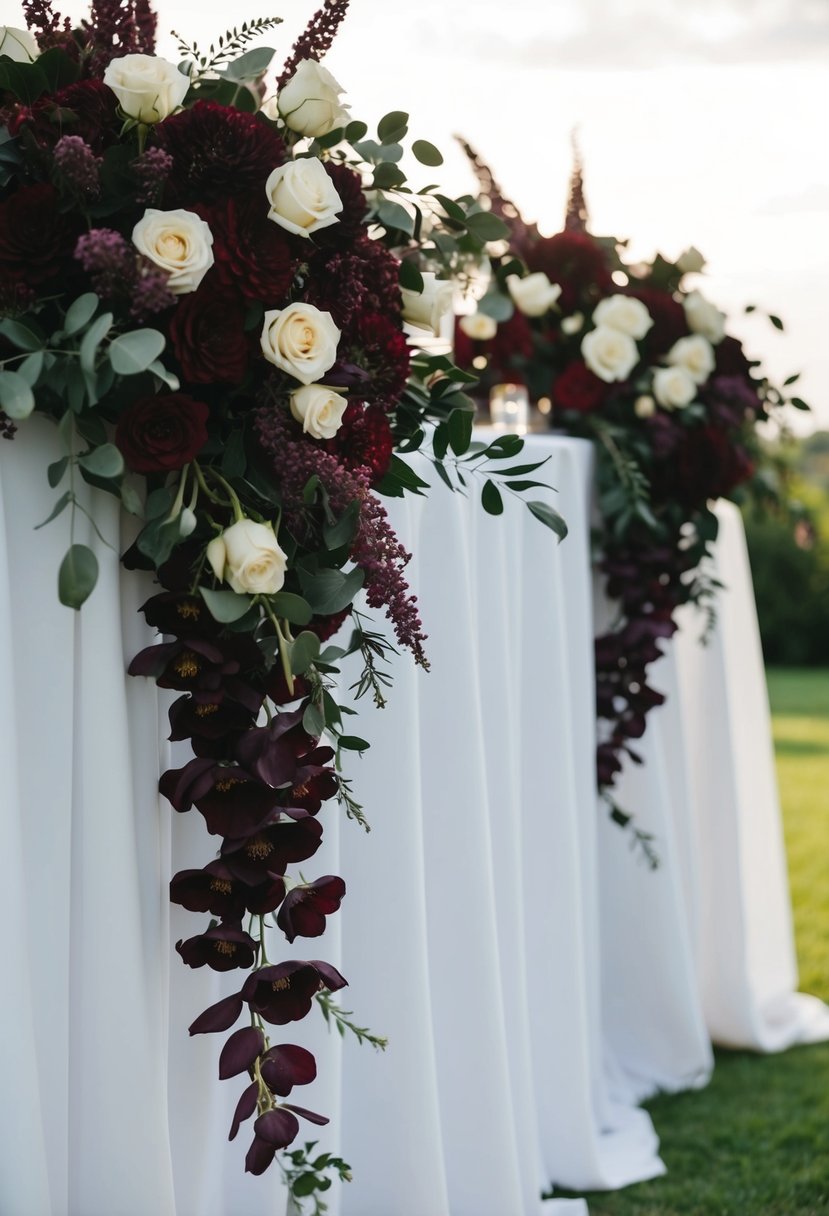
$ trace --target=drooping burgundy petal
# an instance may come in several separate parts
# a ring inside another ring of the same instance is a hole
[[[181,768],[167,770],[162,776],[159,782],[159,790],[171,803],[178,812],[189,811],[195,798],[210,788],[212,781],[212,770],[216,767],[213,759],[196,757]]]
[[[299,1125],[296,1117],[284,1108],[278,1108],[267,1111],[257,1119],[254,1125],[255,1135],[278,1149],[286,1147],[294,1140],[299,1131]]]
[[[265,1043],[263,1032],[258,1027],[250,1026],[241,1029],[233,1033],[223,1047],[219,1061],[219,1079],[226,1079],[246,1071],[252,1066],[255,1059],[263,1052]]]
[[[286,1104],[283,1109],[289,1110],[314,1123],[323,1126],[329,1123],[329,1118],[295,1105],[291,1104]]]
[[[260,1175],[265,1172],[272,1162],[276,1152],[275,1146],[256,1135],[245,1157],[245,1170],[255,1175]]]
[[[259,1087],[255,1081],[243,1091],[236,1106],[228,1138],[231,1142],[237,1135],[241,1123],[251,1117],[257,1108],[257,1099]]]
[[[178,642],[154,644],[145,648],[134,657],[128,667],[128,675],[154,677],[163,671],[169,659],[173,657],[180,648]]]
[[[262,1058],[260,1066],[261,1075],[272,1092],[283,1097],[288,1095],[294,1085],[308,1084],[316,1078],[317,1070],[314,1056],[304,1048],[291,1044],[282,1044],[269,1049]]]
[[[336,991],[348,985],[347,981],[336,968],[325,962],[317,960],[310,960],[312,965],[316,968],[325,986],[331,991]]]
[[[223,999],[206,1009],[189,1027],[189,1035],[221,1031],[230,1028],[237,1019],[241,1013],[243,1005],[242,993],[240,992]]]

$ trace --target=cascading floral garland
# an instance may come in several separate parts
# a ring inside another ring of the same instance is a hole
[[[322,840],[321,806],[335,797],[351,818],[364,819],[340,766],[344,753],[369,746],[344,728],[348,711],[334,699],[338,664],[350,653],[363,657],[356,690],[383,704],[390,644],[353,605],[358,592],[390,618],[398,643],[426,667],[423,627],[403,574],[410,556],[395,537],[376,491],[398,496],[427,486],[400,456],[432,436],[444,481],[446,454],[503,469],[521,443],[471,445],[472,403],[461,391],[471,378],[444,357],[411,351],[403,322],[435,331],[452,297],[451,269],[507,229],[474,200],[413,193],[399,167],[409,116],[394,111],[381,120],[374,139],[343,103],[341,86],[319,62],[347,9],[348,0],[327,0],[294,47],[271,99],[264,82],[274,51],[250,43],[279,22],[275,17],[243,24],[205,51],[182,43],[179,67],[154,55],[155,18],[145,0],[94,0],[89,20],[76,29],[53,13],[47,0],[24,0],[29,30],[0,30],[0,427],[6,439],[34,410],[56,422],[67,453],[48,468],[48,483],[60,493],[48,519],[87,510],[76,488],[79,479],[116,496],[143,524],[123,563],[155,573],[160,589],[142,608],[147,621],[164,639],[136,655],[129,670],[179,694],[169,712],[172,740],[190,742],[194,758],[161,776],[160,788],[179,813],[195,807],[220,845],[214,862],[173,876],[172,902],[212,918],[206,930],[176,944],[185,965],[250,973],[237,989],[194,1019],[190,1034],[230,1030],[246,1009],[251,1023],[231,1033],[220,1055],[220,1078],[247,1077],[230,1133],[256,1115],[246,1168],[259,1175],[298,1135],[298,1119],[328,1120],[284,1100],[316,1075],[314,1056],[295,1044],[271,1041],[271,1031],[320,1008],[326,1020],[381,1045],[331,999],[347,981],[324,960],[272,962],[266,944],[273,919],[288,940],[319,937],[346,893],[343,878],[294,879],[286,871],[314,856]],[[95,587],[96,553],[72,538],[57,579],[60,600],[78,610]],[[325,1169],[347,1174],[345,1163],[327,1153],[312,1161],[297,1149],[280,1162],[298,1198],[326,1190]],[[442,163],[433,145],[416,139],[411,150],[423,165]],[[348,617],[350,641],[328,643]]]
[[[780,391],[759,373],[736,338],[726,333],[726,317],[696,289],[686,287],[686,275],[703,271],[704,258],[692,247],[673,263],[659,255],[651,262],[629,265],[622,260],[623,243],[589,234],[581,166],[576,155],[564,230],[548,239],[525,221],[497,185],[488,166],[464,143],[488,206],[511,227],[510,249],[492,261],[493,278],[475,313],[456,321],[455,360],[476,372],[485,386],[501,380],[526,384],[530,397],[548,408],[553,425],[571,435],[592,439],[596,451],[598,504],[602,522],[597,541],[597,565],[616,610],[609,627],[595,639],[597,717],[601,724],[597,753],[597,782],[615,820],[631,829],[652,865],[657,861],[649,838],[616,803],[611,792],[625,757],[642,763],[632,743],[645,733],[647,713],[666,699],[648,683],[649,670],[676,629],[676,609],[688,602],[703,606],[711,625],[718,586],[705,561],[718,531],[712,501],[745,486],[767,502],[774,488],[757,429],[788,404],[808,410],[804,401],[785,392],[799,379],[793,374]]]

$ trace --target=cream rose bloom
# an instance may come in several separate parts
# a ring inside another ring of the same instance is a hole
[[[666,409],[683,408],[691,403],[696,397],[697,386],[685,368],[678,366],[672,366],[659,369],[655,372],[653,382],[653,392],[658,403]]]
[[[320,310],[312,305],[298,302],[288,305],[285,309],[265,311],[260,343],[263,354],[266,359],[305,385],[320,379],[335,363],[341,332],[328,312]]]
[[[458,323],[461,330],[466,336],[475,341],[489,341],[494,337],[497,331],[497,323],[493,318],[482,312],[477,312],[473,314],[462,316]]]
[[[346,124],[350,117],[348,109],[340,100],[343,88],[325,67],[313,60],[301,60],[292,78],[277,95],[277,109],[287,127],[303,136],[314,137],[325,135],[336,127]]]
[[[267,180],[265,189],[270,205],[268,218],[290,232],[303,237],[310,237],[311,233],[339,222],[339,215],[343,207],[342,201],[321,161],[315,157],[289,162],[274,169]]]
[[[28,30],[0,25],[0,56],[5,56],[16,62],[32,62],[39,56],[40,52],[37,42],[32,34]]]
[[[635,342],[629,335],[608,326],[600,325],[584,336],[581,343],[581,352],[588,367],[594,374],[607,383],[625,380],[638,362],[639,356]]]
[[[577,312],[563,318],[561,322],[561,329],[564,334],[569,336],[577,334],[583,328],[585,319],[581,312]]]
[[[243,518],[232,525],[207,545],[206,556],[217,578],[228,583],[232,590],[241,594],[275,594],[283,586],[288,558],[279,545],[272,526]]]
[[[562,289],[560,285],[552,283],[544,272],[534,272],[522,278],[516,275],[508,275],[506,282],[510,295],[517,309],[525,315],[531,317],[539,317],[545,314],[560,297]]]
[[[435,336],[439,336],[442,319],[451,310],[454,292],[453,283],[449,280],[438,280],[435,272],[422,272],[423,290],[418,292],[405,288],[400,288],[403,304],[403,320],[414,327],[432,331]]]
[[[183,209],[165,211],[148,208],[133,230],[132,240],[139,252],[169,274],[168,287],[173,294],[185,294],[196,290],[207,272],[214,265],[213,236],[207,223],[194,213]]]
[[[705,258],[699,250],[691,246],[680,255],[676,262],[677,268],[683,273],[699,273],[705,267]]]
[[[629,335],[636,340],[644,338],[653,325],[653,321],[645,305],[640,301],[632,297],[620,294],[615,294],[600,301],[593,312],[593,321],[596,326],[604,325]]]
[[[715,345],[722,341],[725,335],[725,314],[699,293],[695,291],[686,296],[683,301],[686,320],[690,329],[696,334],[701,334],[710,342]]]
[[[715,367],[715,359],[713,349],[709,341],[703,336],[696,334],[678,340],[667,353],[667,363],[684,368],[697,385],[701,385],[709,378]]]
[[[102,80],[115,93],[122,111],[129,117],[146,124],[153,124],[161,121],[174,112],[181,105],[190,86],[190,78],[179,70],[175,65],[159,57],[143,54],[130,54],[110,60]]]
[[[648,395],[642,395],[637,397],[634,403],[634,411],[637,417],[641,419],[646,419],[654,415],[656,408],[656,404],[653,397]]]
[[[293,416],[297,421],[302,423],[303,431],[315,439],[329,439],[335,436],[341,425],[343,416],[349,401],[330,387],[316,383],[306,385],[292,392],[290,399],[290,409]]]

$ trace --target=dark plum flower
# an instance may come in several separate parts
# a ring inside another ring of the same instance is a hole
[[[178,637],[174,642],[157,644],[146,648],[133,658],[128,670],[130,675],[152,676],[160,687],[186,692],[212,694],[201,698],[207,703],[214,703],[227,696],[239,702],[253,713],[258,713],[264,696],[241,676],[261,669],[262,659],[261,651],[253,639],[242,635],[208,640],[195,634]]]
[[[322,826],[310,816],[294,821],[282,818],[246,838],[226,839],[222,845],[222,858],[230,871],[242,880],[254,886],[283,875],[288,865],[306,860],[315,854],[321,843]]]
[[[209,695],[200,696],[185,695],[175,701],[168,710],[171,727],[170,740],[175,741],[196,737],[214,740],[224,739],[228,736],[237,736],[254,724],[255,716],[248,708],[227,698],[214,699]]]
[[[61,211],[59,194],[51,184],[38,183],[20,188],[0,203],[0,278],[9,282],[21,282],[39,291],[59,283],[61,288],[68,289],[74,248],[81,229],[81,216]]]
[[[265,1172],[272,1162],[277,1150],[277,1146],[259,1137],[255,1136],[245,1158],[245,1171],[258,1176]],[[293,1136],[297,1134],[299,1129],[297,1121],[293,1119],[296,1126]],[[292,1136],[285,1144],[291,1142]]]
[[[267,1111],[258,1118],[254,1125],[254,1139],[246,1157],[246,1171],[255,1174],[262,1174],[271,1163],[276,1151],[286,1147],[293,1142],[300,1130],[296,1114],[316,1124],[323,1126],[330,1122],[327,1118],[300,1107],[287,1104]]]
[[[552,392],[553,401],[556,406],[564,410],[570,410],[582,413],[590,413],[600,409],[607,398],[610,388],[580,360],[569,365],[555,380]]]
[[[256,957],[257,943],[250,935],[243,931],[240,924],[232,922],[228,924],[221,923],[209,929],[204,933],[176,943],[176,950],[187,965],[196,968],[207,965],[214,970],[222,972],[238,968],[248,968],[253,965]]]
[[[237,838],[252,835],[267,821],[278,804],[279,792],[237,766],[214,766],[211,785],[205,792],[193,797],[193,803],[203,816],[211,834]]]
[[[208,912],[225,920],[240,920],[245,910],[245,885],[234,877],[221,861],[213,861],[202,869],[191,869],[178,872],[170,882],[170,901],[194,912]]]
[[[293,887],[286,895],[277,917],[277,924],[283,931],[289,942],[293,942],[297,936],[316,937],[325,933],[326,917],[337,911],[346,892],[345,882],[338,876],[325,876],[310,884]]]
[[[314,996],[322,987],[335,991],[346,985],[345,979],[330,965],[315,961],[291,960],[261,968],[247,977],[242,989],[242,996],[253,1012],[272,1024],[281,1025],[304,1018],[310,1010]]]
[[[219,1061],[219,1079],[227,1079],[252,1068],[255,1060],[263,1053],[265,1045],[265,1037],[260,1027],[250,1026],[234,1032],[223,1046]]]
[[[201,597],[183,593],[166,591],[153,596],[143,604],[140,610],[144,615],[148,625],[157,629],[159,633],[182,637],[188,636],[212,638],[217,636],[221,627],[212,616]]]
[[[310,1052],[299,1046],[291,1044],[282,1044],[270,1048],[262,1057],[260,1063],[260,1073],[271,1092],[281,1097],[288,1097],[294,1085],[303,1085],[311,1083],[316,1077],[317,1073],[315,1058]]]
[[[550,281],[561,285],[560,307],[564,313],[573,311],[591,297],[598,298],[612,290],[611,268],[607,251],[590,234],[574,231],[565,231],[548,238],[542,237],[530,243],[524,251],[524,257],[530,271],[546,273]]]
[[[290,243],[283,229],[267,218],[267,209],[255,193],[245,198],[226,197],[209,207],[195,207],[196,211],[208,224],[214,239],[215,273],[224,287],[236,289],[247,301],[258,301],[270,307],[287,296],[294,278],[294,260]]]

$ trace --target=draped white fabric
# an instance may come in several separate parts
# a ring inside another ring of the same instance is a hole
[[[704,1081],[711,1064],[705,1018],[720,1037],[766,1050],[821,1033],[822,1006],[795,997],[785,874],[770,760],[757,760],[768,726],[758,654],[741,634],[750,604],[746,572],[725,547],[732,597],[721,606],[721,634],[710,650],[661,665],[679,688],[648,731],[649,763],[620,798],[656,836],[664,865],[653,875],[635,862],[620,832],[596,814],[593,774],[592,594],[588,550],[589,446],[578,441],[530,436],[527,458],[551,456],[543,472],[572,531],[564,545],[509,497],[503,517],[490,520],[476,503],[436,486],[430,498],[391,503],[392,520],[415,557],[409,569],[427,627],[433,671],[425,675],[401,655],[387,709],[360,704],[359,730],[374,746],[354,767],[355,785],[373,829],[368,835],[325,807],[326,842],[307,877],[341,872],[350,887],[342,910],[320,942],[297,942],[294,955],[327,958],[348,976],[342,1004],[391,1042],[385,1055],[326,1033],[320,1019],[286,1027],[277,1040],[308,1044],[318,1056],[319,1079],[297,1100],[333,1119],[301,1136],[342,1153],[354,1169],[354,1182],[330,1195],[332,1216],[580,1216],[582,1201],[540,1202],[551,1181],[574,1188],[617,1187],[662,1172],[653,1126],[634,1101],[656,1086],[675,1088]],[[129,658],[151,639],[135,609],[152,590],[147,579],[118,570],[119,518],[115,500],[95,494],[95,516],[111,550],[79,515],[75,538],[93,544],[101,564],[101,584],[79,615],[57,604],[55,575],[66,544],[65,517],[34,534],[49,505],[43,468],[61,454],[50,428],[35,418],[0,450],[0,735],[5,763],[0,812],[6,867],[0,905],[7,929],[4,997],[0,1013],[0,1212],[21,1216],[281,1216],[286,1199],[275,1171],[257,1180],[242,1172],[248,1134],[225,1141],[240,1085],[216,1080],[219,1036],[187,1037],[186,1027],[207,1004],[233,989],[233,978],[183,968],[171,944],[200,930],[202,920],[166,903],[170,873],[208,861],[215,847],[196,814],[177,816],[156,794],[167,723],[153,684],[124,675]],[[712,688],[725,703],[733,757],[711,714]]]

